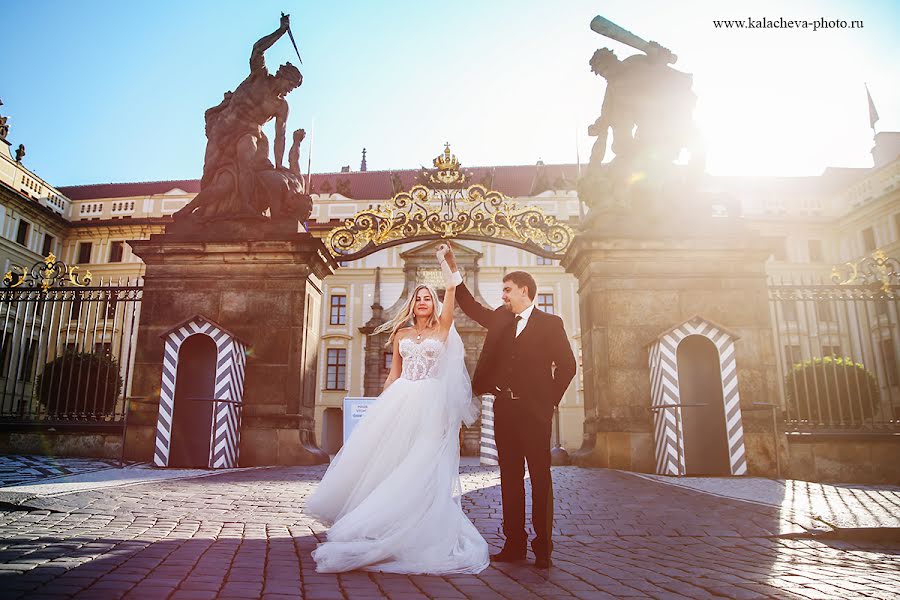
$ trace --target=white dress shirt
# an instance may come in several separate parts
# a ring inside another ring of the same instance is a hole
[[[527,323],[534,309],[535,305],[533,303],[517,315],[520,319],[516,322],[516,338],[520,335],[527,325]]]

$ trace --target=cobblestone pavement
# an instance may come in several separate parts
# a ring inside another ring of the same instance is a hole
[[[779,507],[784,511],[806,514],[835,527],[844,529],[881,528],[900,529],[900,487],[887,485],[871,486],[867,485],[818,483],[795,480],[779,480],[751,477],[706,478],[702,477],[674,478],[655,475],[641,475],[667,484],[685,487],[730,498],[743,499]]]
[[[12,486],[46,480],[50,478],[90,472],[112,468],[118,463],[109,460],[76,458],[59,458],[44,456],[20,455],[0,455],[0,487]]]
[[[827,541],[810,534],[828,527],[802,513],[782,512],[781,508],[721,498],[663,484],[622,472],[565,467],[554,469],[556,506],[554,567],[542,572],[527,564],[493,566],[477,576],[406,576],[361,572],[336,575],[317,574],[309,552],[324,538],[324,528],[302,515],[303,502],[325,470],[321,467],[286,467],[229,472],[201,478],[163,481],[29,499],[30,510],[0,512],[0,596],[7,598],[133,598],[137,599],[288,598],[503,598],[514,600],[529,598],[896,598],[900,589],[900,545]],[[495,549],[501,544],[499,474],[495,468],[463,467],[464,508]]]

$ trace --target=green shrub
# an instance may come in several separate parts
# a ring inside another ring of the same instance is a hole
[[[873,418],[879,408],[880,398],[879,387],[876,377],[861,364],[854,362],[851,358],[830,356],[803,361],[794,365],[786,378],[786,388],[788,400],[788,419],[836,425],[842,423],[862,423]]]
[[[119,365],[117,361],[103,354],[98,354],[68,351],[61,356],[46,364],[36,383],[38,399],[48,413],[52,415],[101,415],[113,413],[124,383],[119,375]]]

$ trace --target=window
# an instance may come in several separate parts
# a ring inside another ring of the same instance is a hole
[[[546,258],[538,255],[536,264],[540,266],[547,266],[552,265],[556,262],[552,259]],[[541,248],[546,251],[551,251],[551,247],[545,244]]]
[[[124,241],[114,241],[110,245],[109,263],[122,262],[123,258],[124,248]]]
[[[823,262],[824,260],[823,249],[821,240],[808,240],[808,244],[809,256],[811,262]]]
[[[554,297],[552,293],[541,293],[537,295],[536,300],[537,308],[549,314],[555,314],[554,309]]]
[[[26,220],[21,220],[20,219],[16,238],[16,242],[24,246],[27,245],[28,240],[28,236],[30,228],[30,224]]]
[[[868,227],[862,231],[864,250],[867,253],[874,251],[877,248],[876,243],[874,231],[872,227]]]
[[[3,334],[2,339],[0,342],[0,377],[5,378],[9,377],[8,373],[10,364],[10,348],[12,340],[12,336],[8,334]]]
[[[115,319],[116,313],[117,297],[114,293],[105,303],[105,311],[107,319]]]
[[[35,359],[37,348],[37,342],[34,340],[28,340],[25,350],[22,356],[22,362],[19,367],[18,372],[18,379],[21,381],[28,382],[32,381],[34,375]]]
[[[797,312],[796,301],[792,299],[788,300],[784,300],[782,303],[783,320],[786,322],[797,322]]]
[[[99,342],[94,344],[94,354],[102,355],[107,357],[111,357],[111,343],[107,342]]]
[[[789,370],[794,364],[800,363],[802,359],[800,345],[784,345],[784,358],[786,366]]]
[[[383,359],[383,369],[387,371],[391,370],[392,364],[393,352],[389,351],[390,352],[384,352]]]
[[[784,236],[773,240],[773,259],[777,261],[787,261],[787,240]]]
[[[82,296],[80,291],[74,290],[72,300],[70,306],[70,313],[69,318],[72,319],[79,320],[82,306]]]
[[[80,242],[78,248],[78,252],[77,261],[79,264],[90,263],[91,261],[92,246],[92,242]]]
[[[346,390],[346,349],[340,348],[330,348],[327,350],[326,373],[326,390]]]
[[[822,357],[841,357],[842,355],[841,347],[838,345],[822,345],[821,350]]]
[[[898,372],[898,363],[894,348],[893,340],[890,338],[881,340],[880,345],[886,373],[889,385],[893,386],[900,383],[900,372]]]
[[[54,237],[48,234],[45,234],[43,242],[42,252],[42,256],[46,257],[53,251]]]
[[[817,320],[820,322],[834,322],[835,320],[834,308],[832,304],[829,300],[817,300],[815,304]]]
[[[332,294],[330,298],[330,317],[329,324],[334,325],[344,325],[347,323],[346,316],[346,295]]]

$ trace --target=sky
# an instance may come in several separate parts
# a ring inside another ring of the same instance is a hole
[[[54,185],[200,178],[205,146],[203,113],[246,78],[252,43],[277,28],[281,10],[291,14],[292,28],[302,56],[303,85],[289,95],[288,132],[303,126],[307,132],[301,159],[305,167],[311,149],[312,172],[337,171],[345,164],[358,171],[363,146],[370,170],[410,169],[429,164],[447,141],[464,166],[585,162],[593,142],[586,130],[599,114],[606,81],[590,72],[587,61],[596,49],[609,46],[621,59],[637,51],[590,31],[590,19],[600,14],[648,41],[655,40],[678,54],[677,69],[693,74],[698,104],[694,115],[707,147],[707,172],[716,175],[817,175],[829,166],[870,167],[872,139],[864,83],[868,85],[880,116],[877,131],[900,131],[900,88],[898,84],[900,3],[892,0],[830,1],[771,1],[543,0],[369,1],[227,0],[63,1],[5,2],[1,9],[6,48],[0,114],[9,117],[11,147],[26,145],[25,165]],[[862,29],[716,29],[712,19],[863,20]],[[297,57],[286,35],[265,55],[270,70]]]

